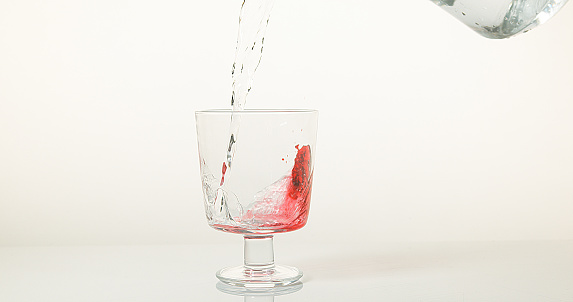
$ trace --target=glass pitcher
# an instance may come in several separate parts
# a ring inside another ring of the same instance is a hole
[[[452,15],[483,36],[493,39],[501,39],[510,37],[520,33],[528,31],[540,24],[545,22],[561,9],[568,0],[430,0],[442,7]]]

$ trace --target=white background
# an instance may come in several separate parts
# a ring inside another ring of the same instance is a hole
[[[265,41],[265,52],[247,106],[251,108],[315,108],[321,110],[317,158],[311,215],[306,228],[280,237],[295,240],[328,240],[425,241],[573,239],[573,3],[548,23],[526,35],[501,41],[483,39],[429,1],[319,0],[277,0]],[[232,65],[241,0],[180,1],[144,1],[0,0],[0,245],[148,244],[225,242],[234,236],[209,229],[203,212],[193,114],[195,110],[229,107]]]

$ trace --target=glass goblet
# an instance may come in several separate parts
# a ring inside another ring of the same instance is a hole
[[[293,231],[302,228],[307,222],[311,195],[318,115],[317,110],[208,110],[196,112],[196,119],[201,175],[205,209],[208,222],[211,227],[221,231],[244,235],[244,265],[219,270],[216,275],[222,282],[232,285],[250,287],[271,287],[288,285],[302,278],[302,272],[294,267],[274,265],[273,234]]]

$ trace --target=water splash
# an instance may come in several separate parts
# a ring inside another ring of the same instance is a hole
[[[243,110],[246,103],[247,96],[251,89],[254,75],[260,64],[264,47],[264,38],[268,25],[272,8],[275,0],[245,0],[242,5],[239,20],[239,29],[234,63],[232,69],[232,79],[233,77],[231,104],[233,110]]]
[[[261,61],[264,48],[264,39],[270,18],[271,11],[274,4],[275,0],[244,0],[239,17],[239,27],[235,57],[232,69],[232,91],[231,104],[233,111],[243,110],[245,106],[247,97],[251,89],[255,73],[259,66]],[[232,113],[230,125],[230,138],[227,153],[226,164],[230,170],[236,149],[240,125],[240,117]]]

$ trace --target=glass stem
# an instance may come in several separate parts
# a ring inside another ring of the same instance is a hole
[[[274,268],[273,235],[269,235],[267,236],[244,236],[244,265],[246,269],[251,270],[257,271],[268,270]]]

